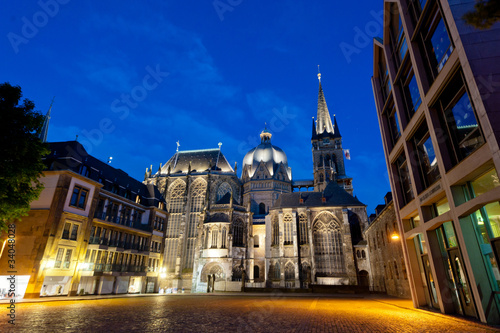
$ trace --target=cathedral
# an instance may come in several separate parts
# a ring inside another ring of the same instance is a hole
[[[155,185],[166,200],[168,216],[165,233],[162,272],[160,288],[186,289],[192,292],[239,291],[244,287],[251,288],[307,288],[311,285],[368,285],[369,269],[366,247],[362,232],[368,225],[366,206],[353,195],[352,179],[346,174],[342,139],[336,119],[330,116],[321,84],[321,74],[318,74],[319,88],[316,122],[313,117],[311,142],[314,180],[294,181],[285,151],[272,144],[272,134],[265,128],[260,134],[261,143],[246,154],[243,160],[240,179],[220,148],[183,151],[179,150],[155,173],[147,169],[144,184]]]

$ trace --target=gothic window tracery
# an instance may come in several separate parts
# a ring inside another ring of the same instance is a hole
[[[293,264],[293,263],[290,262],[286,264],[285,269],[285,280],[294,280],[295,278],[295,268]]]
[[[284,226],[284,245],[289,245],[293,244],[292,233],[293,219],[291,214],[285,214],[283,218]]]
[[[313,227],[313,236],[316,270],[318,276],[331,276],[345,273],[345,267],[342,243],[341,226],[331,213],[323,212],[316,218]]]
[[[184,202],[186,186],[185,182],[179,179],[174,182],[170,187],[168,192],[169,194],[169,198],[168,202],[170,215],[166,230],[165,249],[165,261],[167,272],[174,272],[177,255],[177,247],[183,208],[184,206]]]
[[[233,246],[235,246],[240,247],[245,245],[244,240],[244,225],[243,221],[239,218],[237,218],[233,223]]]
[[[207,184],[205,180],[201,178],[198,178],[191,184],[190,189],[190,195],[191,199],[190,208],[189,220],[188,221],[186,239],[186,251],[185,255],[183,259],[184,263],[183,264],[184,267],[192,267],[194,262],[194,251],[196,239],[196,228],[199,222],[199,213],[203,208],[206,191]]]
[[[218,201],[228,193],[232,193],[232,189],[230,185],[226,182],[224,182],[220,184],[217,190],[217,200],[215,201]]]
[[[306,214],[302,213],[299,216],[299,232],[300,244],[306,244],[308,243],[307,228],[307,219]]]
[[[279,224],[278,217],[276,216],[274,216],[272,222],[272,245],[279,245]]]

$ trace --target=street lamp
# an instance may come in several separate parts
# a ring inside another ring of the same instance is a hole
[[[395,241],[399,240],[399,236],[395,230],[391,236],[391,238],[394,242]]]

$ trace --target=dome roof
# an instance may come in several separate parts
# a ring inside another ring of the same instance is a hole
[[[262,161],[265,164],[271,176],[272,176],[282,162],[288,175],[288,178],[291,179],[291,168],[288,167],[287,157],[284,151],[280,148],[271,144],[269,134],[269,139],[263,137],[261,144],[249,151],[245,156],[243,160],[243,168],[247,167],[249,172],[249,177],[252,178],[259,165]]]

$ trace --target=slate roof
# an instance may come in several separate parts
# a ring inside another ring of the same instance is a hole
[[[230,202],[231,197],[231,193],[229,192],[228,192],[221,198],[215,203],[218,204],[229,204]],[[233,204],[235,205],[239,205],[239,204],[235,198],[233,196]]]
[[[217,148],[215,149],[192,150],[188,151],[180,151],[173,155],[165,165],[161,169],[161,174],[167,174],[170,165],[170,174],[181,173],[187,173],[191,162],[191,172],[207,172],[210,170],[225,172],[234,172],[228,161],[220,150]]]
[[[135,196],[139,195],[141,204],[145,206],[153,206],[158,207],[158,202],[166,202],[156,186],[151,184],[146,185],[128,175],[125,171],[115,168],[108,164],[88,154],[83,145],[76,141],[67,141],[65,142],[55,142],[49,143],[50,154],[43,158],[48,170],[70,170],[95,181],[103,184],[103,189],[113,193],[114,186],[117,194],[123,197],[127,196],[127,193],[134,195],[127,198],[135,201]],[[86,175],[82,167],[86,167]]]
[[[281,194],[272,209],[281,208],[308,207],[338,206],[366,206],[356,198],[351,195],[342,188],[335,182],[330,182],[323,192],[298,192]],[[322,202],[322,197],[326,197],[326,203]],[[300,198],[303,198],[303,203],[300,203]]]

